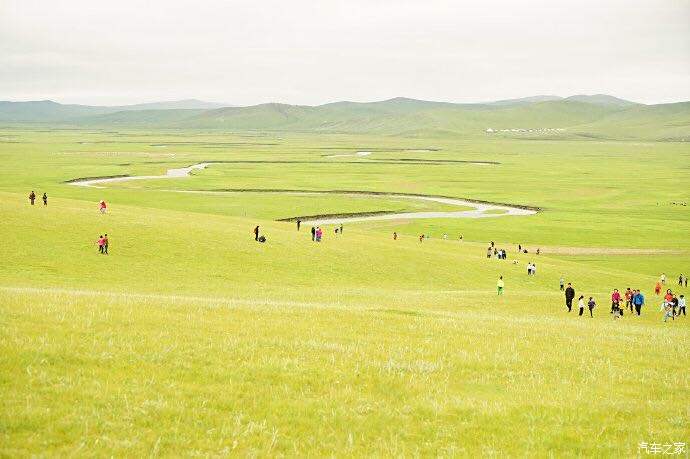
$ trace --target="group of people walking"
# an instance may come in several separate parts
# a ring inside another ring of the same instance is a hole
[[[680,297],[673,293],[671,289],[667,289],[660,310],[664,313],[662,321],[667,322],[669,318],[674,319],[682,314],[682,315],[686,316],[686,298],[681,293]]]
[[[527,266],[527,273],[529,276],[533,276],[536,275],[536,264],[529,262]]]
[[[32,190],[29,195],[28,197],[31,205],[33,206],[35,204],[36,196],[35,192]],[[44,192],[42,196],[43,205],[46,206],[48,205],[48,198],[47,193]]]
[[[611,295],[611,312],[614,318],[622,317],[624,312],[625,308],[629,308],[631,313],[635,313],[640,317],[642,308],[645,303],[645,298],[639,289],[635,290],[628,288],[623,296],[618,289],[614,289]],[[593,296],[589,296],[587,302],[584,295],[579,295],[578,302],[579,316],[584,315],[585,309],[589,309],[590,317],[593,317],[593,312],[596,306],[596,302]],[[567,283],[567,288],[563,289],[563,281],[561,277],[560,286],[561,290],[564,290],[566,309],[571,313],[573,306],[573,301],[575,297],[575,290],[571,283]],[[622,304],[625,300],[625,305]]]

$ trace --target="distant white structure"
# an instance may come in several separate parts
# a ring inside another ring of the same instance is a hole
[[[487,128],[485,132],[487,133],[491,133],[496,132],[491,128]]]

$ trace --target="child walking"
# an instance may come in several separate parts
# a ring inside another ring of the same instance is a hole
[[[582,316],[584,312],[585,307],[584,296],[581,295],[578,300],[579,314],[579,316]]]
[[[593,311],[596,306],[595,299],[594,301],[593,297],[589,297],[588,303],[588,307],[590,314],[590,315],[593,319]]]

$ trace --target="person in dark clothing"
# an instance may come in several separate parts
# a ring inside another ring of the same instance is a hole
[[[342,236],[343,232],[343,224],[340,224],[339,231],[339,232]]]
[[[312,226],[311,229],[311,240],[314,241],[315,241],[316,228]]]
[[[255,240],[256,241],[258,241],[259,237],[259,226],[256,226],[254,230]]]
[[[679,301],[676,295],[673,295],[672,299],[670,303],[672,310],[673,315],[674,317],[678,315],[679,315],[678,309]]]
[[[678,280],[678,285],[681,286],[683,285],[683,276],[684,275],[680,274]]]
[[[593,319],[593,311],[596,306],[595,299],[594,301],[593,297],[589,297],[588,303],[588,307],[590,314],[590,315]]]
[[[298,231],[300,230],[301,224],[301,220],[298,219],[296,222],[297,230]]]
[[[36,198],[36,196],[34,191],[31,191],[31,192],[28,197],[31,205],[34,205],[34,202]]]
[[[46,193],[44,191],[42,198],[44,206],[47,206],[48,202],[48,198]]]
[[[107,255],[108,253],[109,242],[107,233],[105,233],[103,239],[103,253]]]
[[[572,286],[569,282],[565,291],[565,296],[566,306],[568,310],[568,312],[571,312],[572,308],[572,302],[573,300],[575,295],[575,291]]]

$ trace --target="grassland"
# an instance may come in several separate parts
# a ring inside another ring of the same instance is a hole
[[[35,130],[15,128],[0,131],[3,170],[0,180],[0,455],[12,456],[273,455],[300,456],[632,456],[639,442],[688,442],[688,344],[690,329],[686,318],[663,324],[651,288],[662,271],[672,279],[690,271],[689,208],[671,203],[690,202],[690,149],[683,143],[528,140],[493,138],[404,138],[369,135],[168,131]],[[230,189],[358,190],[433,194],[541,207],[537,216],[347,224],[344,234],[335,238],[329,227],[321,245],[277,218],[354,211],[444,209],[440,204],[339,196],[220,192]],[[185,179],[123,182],[100,189],[76,187],[63,182],[79,177],[156,174],[203,161],[221,161]],[[649,299],[642,316],[612,320],[606,302],[612,288],[640,287]],[[557,282],[562,274],[582,294],[593,295],[599,303],[593,319],[566,313]],[[400,158],[494,161],[496,165],[406,162]],[[29,206],[25,195],[32,189],[50,194],[49,207]],[[508,261],[484,258],[489,239],[508,250]],[[98,255],[93,241],[106,231],[111,239],[110,256]],[[580,247],[574,254],[533,254],[535,247]],[[373,151],[365,158],[323,158],[326,153]],[[607,254],[606,248],[652,250],[644,255]],[[258,223],[269,243],[256,245],[250,232]],[[110,213],[101,216],[94,207],[99,198],[110,202]],[[495,287],[499,274],[506,279],[506,295],[497,298]],[[529,260],[537,263],[538,275],[527,278],[523,268]],[[516,254],[517,243],[530,247],[530,254]],[[432,236],[421,244],[416,238],[421,232]]]

